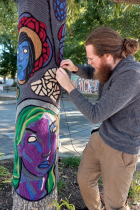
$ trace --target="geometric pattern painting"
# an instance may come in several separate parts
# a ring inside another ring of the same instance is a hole
[[[66,29],[66,23],[67,1],[63,0],[37,1],[39,0],[16,0],[18,7],[19,18],[18,29],[17,67],[17,104],[16,121],[14,162],[13,181],[13,186],[17,194],[24,199],[28,201],[38,201],[51,194],[57,185],[58,177],[58,156],[59,134],[59,101],[61,93],[61,88],[56,79],[56,71],[59,67],[63,57],[64,45]]]
[[[67,9],[67,2],[62,0],[54,0],[53,3],[54,7],[54,11],[56,19],[59,21],[61,21],[66,18],[66,14],[67,10],[66,7]]]
[[[58,98],[60,94],[60,86],[55,78],[56,78],[56,68],[51,68],[53,69],[50,69],[45,73],[41,79],[31,84],[31,88],[33,92],[37,95],[41,96],[45,96],[45,95],[49,97],[56,102],[56,101]]]

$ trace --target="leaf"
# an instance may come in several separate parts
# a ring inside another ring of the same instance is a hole
[[[119,16],[120,6],[120,4],[116,4],[116,12],[117,16]]]
[[[129,6],[129,4],[127,4],[123,10],[124,13]]]

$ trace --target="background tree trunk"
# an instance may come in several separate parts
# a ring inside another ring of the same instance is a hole
[[[3,76],[3,83],[7,82],[6,81],[6,76]]]

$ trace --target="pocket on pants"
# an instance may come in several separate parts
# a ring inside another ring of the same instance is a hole
[[[132,177],[135,170],[136,170],[136,166],[138,159],[139,155],[133,155],[122,152],[121,153],[121,157],[122,163],[124,167],[125,171],[125,175],[128,176]]]

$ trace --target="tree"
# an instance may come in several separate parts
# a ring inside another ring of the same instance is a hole
[[[16,80],[15,79],[15,77],[17,66],[17,56],[15,50],[11,44],[11,40],[9,35],[9,37],[7,36],[2,36],[1,39],[2,40],[1,43],[3,43],[3,47],[2,52],[0,58],[0,75],[5,76],[10,75],[12,79]]]
[[[112,28],[116,30],[121,34],[123,38],[128,38],[133,39],[133,38],[139,41],[140,41],[140,9],[140,5],[134,5],[129,8],[132,10],[126,10],[124,13],[124,7],[121,9],[118,16],[117,15],[113,16],[107,21],[107,25]],[[140,51],[138,51],[135,55],[136,60],[140,61]]]
[[[72,59],[76,64],[85,64],[85,60],[86,56],[84,43],[89,33],[96,28],[100,27],[101,26],[107,26],[113,28],[113,29],[118,31],[124,38],[134,38],[139,40],[140,29],[139,24],[140,26],[140,6],[138,5],[131,5],[121,4],[116,6],[116,4],[110,1],[106,0],[102,1],[103,0],[97,0],[93,1],[91,0],[87,0],[85,5],[81,5],[79,11],[79,15],[75,15],[74,17],[75,19],[70,22],[72,23],[67,25],[67,30],[65,48],[64,53],[64,57]],[[140,60],[140,52],[138,52],[135,56],[137,60]],[[82,1],[79,0],[81,3]]]
[[[56,209],[56,206],[50,206],[54,199],[57,200],[58,162],[59,132],[59,103],[61,88],[56,79],[56,71],[59,65],[63,55],[63,50],[65,33],[66,13],[66,9],[67,5],[65,0],[60,3],[56,0],[45,1],[31,0],[24,1],[22,0],[17,0],[18,7],[19,11],[18,38],[17,63],[17,90],[17,106],[15,136],[15,152],[13,176],[13,185],[14,189],[13,200],[13,210],[34,209],[46,210],[47,209]]]
[[[18,24],[18,9],[16,3],[11,0],[0,0],[0,37],[3,36],[10,36],[11,44],[15,49],[15,53],[17,48],[18,30],[17,32]]]
[[[11,78],[15,79],[16,69],[17,69],[16,62],[17,43],[18,34],[17,30],[18,20],[18,14],[17,7],[16,3],[11,0],[6,1],[2,0],[0,0],[0,43],[2,47],[2,51],[0,57],[0,75],[5,76],[10,75],[11,77]]]
[[[12,210],[38,210],[38,209],[41,210],[57,210],[57,208],[56,207],[51,205],[52,202],[53,204],[53,199],[56,200],[57,200],[57,187],[50,196],[48,196],[44,199],[40,201],[36,202],[29,202],[21,198],[13,191],[13,206]]]

